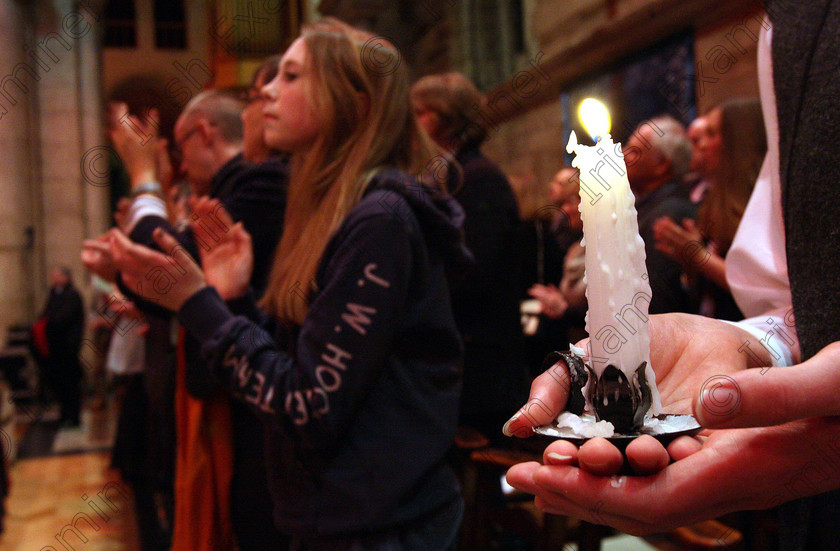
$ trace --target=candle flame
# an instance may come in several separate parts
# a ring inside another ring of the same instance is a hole
[[[603,103],[593,98],[587,98],[580,104],[579,111],[579,117],[585,129],[595,141],[609,134],[611,123],[609,112]]]

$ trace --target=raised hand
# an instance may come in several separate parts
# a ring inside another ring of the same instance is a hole
[[[95,239],[84,240],[81,252],[81,260],[86,269],[100,277],[104,280],[112,283],[115,282],[118,269],[114,261],[109,242],[110,238],[108,232]]]
[[[657,220],[653,225],[654,236],[656,240],[656,249],[665,254],[682,265],[686,270],[697,264],[697,258],[701,256],[704,248],[703,239],[693,220],[689,219],[684,220],[681,226],[668,217],[664,217]]]
[[[563,316],[568,308],[568,302],[558,288],[553,285],[547,285],[535,284],[528,290],[528,294],[539,301],[542,307],[542,313],[551,318],[557,319]]]
[[[198,247],[207,283],[215,287],[223,299],[227,300],[244,295],[248,289],[253,269],[253,255],[251,238],[241,223],[235,223],[219,201],[205,197],[191,199],[191,206],[194,214],[191,225]]]
[[[194,262],[188,252],[169,234],[158,228],[153,235],[156,243],[169,254],[164,254],[144,246],[134,243],[120,231],[115,229],[109,232],[109,243],[114,262],[120,272],[124,284],[143,299],[177,312],[188,299],[207,285],[200,267]]]
[[[160,142],[157,132],[159,124],[159,116],[157,110],[151,109],[145,119],[129,114],[128,107],[125,103],[110,103],[108,111],[108,134],[130,177],[132,187],[151,181],[162,182],[161,177],[166,175],[158,173],[160,164],[160,170],[165,170],[161,157]],[[171,178],[171,165],[169,169]]]

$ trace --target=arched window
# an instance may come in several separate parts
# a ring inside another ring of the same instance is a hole
[[[137,47],[136,18],[135,8],[133,0],[109,0],[105,8],[105,20],[104,47]]]
[[[515,69],[518,56],[526,51],[523,15],[523,0],[464,0],[461,4],[461,13],[463,49],[466,64],[465,71],[480,89],[487,90],[509,78]]]
[[[155,48],[187,49],[186,24],[186,18],[184,4],[182,0],[154,0],[154,12],[155,44]]]

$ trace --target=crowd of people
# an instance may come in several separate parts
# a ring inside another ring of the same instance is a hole
[[[113,325],[107,363],[121,388],[121,414],[112,463],[133,487],[143,549],[454,549],[464,511],[452,448],[458,427],[475,428],[495,446],[505,446],[561,410],[567,396],[555,374],[539,376],[543,356],[585,336],[586,288],[579,174],[563,166],[551,182],[511,185],[507,176],[479,150],[488,133],[476,108],[484,101],[476,87],[459,72],[427,76],[411,85],[404,64],[387,74],[369,70],[359,48],[374,39],[380,56],[400,57],[393,44],[328,17],[307,27],[283,55],[265,60],[245,91],[207,90],[194,98],[167,124],[163,107],[114,93],[109,102],[109,135],[128,177],[129,195],[117,205],[114,230],[84,243],[81,259],[89,271],[110,285],[109,316],[134,322]],[[790,138],[766,102],[774,77],[764,74],[761,99],[728,100],[685,126],[668,115],[641,122],[623,146],[652,288],[651,319],[652,365],[662,370],[668,404],[688,412],[704,378],[726,372],[757,393],[761,388],[748,369],[807,360],[823,371],[833,361],[835,333],[823,328],[802,332],[786,309],[812,301],[798,256],[790,261],[791,281],[778,276],[786,235],[789,251],[807,234],[789,219],[807,206],[786,195],[783,222],[778,184],[802,175],[794,154],[800,137]],[[769,494],[724,484],[718,496],[699,484],[680,505],[679,485],[656,487],[650,478],[674,472],[686,485],[727,461],[742,466],[731,450],[771,441],[786,454],[791,436],[755,428],[752,432],[720,431],[705,441],[680,439],[667,449],[640,437],[625,455],[639,477],[614,483],[625,456],[598,438],[578,448],[562,441],[548,447],[542,464],[518,464],[507,476],[512,485],[536,495],[538,507],[640,533],[748,507],[767,507],[817,492],[797,491],[773,503],[758,502]],[[742,416],[727,424],[694,408],[704,425],[754,426],[838,412],[828,401],[777,412],[761,417],[755,399],[743,395]],[[79,372],[49,367],[67,424],[79,424]],[[56,332],[58,313],[75,306],[67,273],[59,270],[43,318],[46,335]],[[836,434],[830,419],[797,421],[826,443]],[[776,86],[778,118],[791,117],[786,89]],[[767,232],[767,256],[751,245],[752,231]],[[746,315],[760,320],[751,325],[722,324],[714,319],[741,320]],[[776,291],[748,292],[767,281],[781,282]],[[800,464],[790,459],[772,473],[792,472]],[[766,327],[788,327],[770,343]],[[536,401],[557,406],[530,414]],[[593,514],[592,504],[601,499],[608,507]],[[760,63],[772,63],[765,43]],[[766,159],[784,160],[784,173]],[[816,490],[834,489],[836,476]],[[757,353],[741,353],[746,340]],[[711,459],[706,449],[724,450]],[[707,353],[713,341],[719,357]]]

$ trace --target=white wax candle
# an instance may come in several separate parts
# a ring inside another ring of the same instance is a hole
[[[586,317],[586,329],[590,336],[590,365],[599,378],[608,364],[613,365],[624,373],[632,383],[636,377],[635,372],[643,362],[647,362],[646,376],[651,388],[652,402],[649,414],[654,415],[661,413],[661,400],[655,384],[655,375],[650,364],[650,342],[648,324],[648,311],[651,295],[645,262],[644,242],[639,234],[635,200],[630,188],[620,144],[615,144],[608,133],[592,147],[579,144],[573,131],[566,149],[577,154],[572,165],[580,170],[580,207],[583,223],[585,254],[585,275],[588,310]]]

